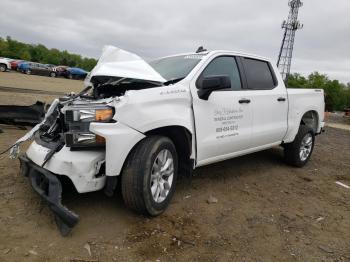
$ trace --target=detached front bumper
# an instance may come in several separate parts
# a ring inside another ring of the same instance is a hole
[[[66,236],[79,221],[79,217],[73,212],[64,207],[61,202],[62,196],[62,188],[61,183],[57,177],[52,173],[45,169],[39,166],[34,163],[24,155],[19,157],[20,163],[21,172],[24,176],[28,177],[33,188],[47,203],[49,207],[53,212],[55,216],[56,223],[62,235]]]

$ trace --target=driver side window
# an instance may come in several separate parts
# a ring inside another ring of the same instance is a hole
[[[231,89],[234,90],[241,90],[242,87],[241,82],[240,76],[238,68],[236,61],[234,57],[226,56],[222,56],[216,58],[210,62],[208,66],[204,69],[201,75],[201,78],[220,75],[221,76],[225,75],[230,77],[231,83]]]

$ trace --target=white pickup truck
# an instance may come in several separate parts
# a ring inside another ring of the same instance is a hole
[[[189,174],[198,167],[278,146],[284,147],[286,163],[302,168],[307,163],[313,151],[315,135],[320,134],[324,126],[324,94],[322,89],[287,89],[275,65],[266,58],[258,56],[228,51],[204,51],[165,57],[148,63],[136,55],[108,45],[86,81],[87,87],[79,94],[72,94],[54,101],[48,111],[44,120],[17,143],[11,154],[15,154],[20,142],[35,137],[27,152],[20,156],[21,172],[29,178],[34,189],[46,200],[53,211],[62,234],[67,234],[78,221],[78,216],[61,205],[61,177],[68,177],[80,194],[103,189],[107,195],[113,195],[117,182],[121,184],[122,196],[127,206],[138,212],[153,216],[161,214],[167,207],[175,191],[177,177],[181,174]]]

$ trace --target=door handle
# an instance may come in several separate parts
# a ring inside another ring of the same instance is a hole
[[[240,104],[244,103],[248,104],[252,101],[248,99],[242,99],[240,100],[239,101]]]
[[[277,101],[282,102],[286,101],[286,98],[282,97],[279,97],[277,100]]]

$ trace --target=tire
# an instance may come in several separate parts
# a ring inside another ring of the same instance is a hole
[[[30,69],[26,69],[28,70],[25,70],[25,74],[30,75],[31,74],[31,70]]]
[[[309,160],[312,154],[314,148],[315,136],[313,129],[305,125],[301,125],[297,134],[293,142],[288,144],[284,144],[284,149],[285,161],[290,165],[297,167],[303,167]]]
[[[7,70],[7,66],[4,64],[0,64],[0,72],[5,72]]]
[[[144,139],[136,145],[129,155],[124,168],[121,180],[122,194],[126,206],[137,212],[145,215],[156,216],[162,213],[168,206],[175,191],[176,182],[178,170],[178,156],[174,144],[169,138],[161,136],[151,136]],[[157,172],[159,166],[162,167],[168,166],[163,173]],[[170,158],[163,163],[161,160],[166,158],[166,154]],[[171,163],[170,157],[173,161],[173,165],[169,164]],[[171,173],[171,168],[173,171],[172,176]],[[152,189],[154,192],[152,195]]]
[[[68,74],[68,79],[73,79],[73,75],[72,74]]]
[[[50,72],[50,77],[56,77],[56,73],[54,72]]]

